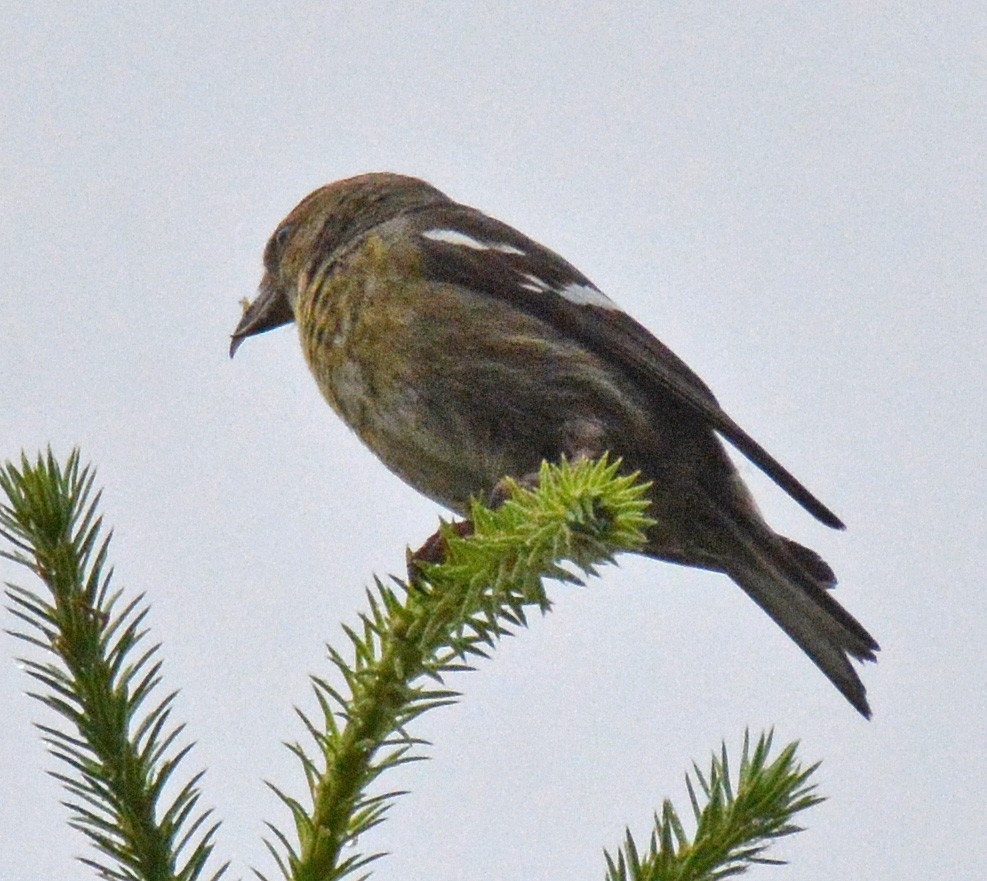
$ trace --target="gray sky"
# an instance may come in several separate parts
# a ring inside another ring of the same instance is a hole
[[[405,548],[432,533],[439,511],[380,466],[321,401],[290,328],[251,341],[233,363],[226,356],[241,297],[254,295],[265,239],[300,197],[325,182],[371,169],[416,174],[557,249],[689,362],[737,420],[849,523],[846,534],[830,533],[745,465],[772,525],[821,551],[842,579],[837,596],[882,642],[881,663],[863,670],[876,717],[864,723],[780,631],[724,577],[628,558],[585,590],[555,589],[556,610],[507,643],[477,672],[454,682],[466,699],[423,720],[416,731],[434,742],[433,761],[407,769],[395,783],[413,791],[362,845],[393,853],[376,868],[379,879],[599,878],[626,825],[642,834],[666,794],[686,807],[682,772],[720,743],[773,724],[781,741],[799,738],[829,801],[803,818],[809,831],[777,849],[793,865],[755,873],[774,880],[984,878],[987,697],[984,444],[985,334],[985,22],[972,3],[634,3],[616,4],[486,3],[65,3],[7,0],[0,46],[3,326],[0,342],[0,455],[78,444],[99,469],[119,586],[148,592],[154,638],[164,641],[166,685],[183,690],[175,711],[198,742],[187,770],[208,766],[204,799],[225,821],[218,852],[240,873],[273,868],[260,843],[263,820],[288,821],[262,779],[301,794],[301,775],[280,741],[301,736],[291,705],[312,706],[305,675],[326,670],[323,642],[342,643],[339,621],[353,621],[372,573],[401,572]],[[29,683],[13,660],[24,648],[6,635],[0,677],[1,878],[87,879],[82,838],[69,830],[32,720],[52,720],[23,695]],[[25,584],[26,575],[2,565],[0,576]]]

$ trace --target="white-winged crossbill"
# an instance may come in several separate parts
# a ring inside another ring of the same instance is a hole
[[[723,411],[709,389],[681,360],[564,259],[509,226],[455,201],[422,180],[377,172],[335,182],[308,195],[279,226],[267,244],[261,288],[233,334],[231,355],[244,338],[295,320],[307,362],[327,402],[389,468],[416,489],[462,516],[473,497],[489,498],[505,477],[524,479],[537,473],[541,461],[611,454],[652,482],[650,515],[655,520],[645,552],[655,558],[726,573],[787,632],[860,713],[870,716],[865,690],[849,659],[873,660],[879,645],[832,596],[833,571],[815,552],[774,532],[765,522],[720,442],[724,437],[825,525],[842,529],[841,521]]]

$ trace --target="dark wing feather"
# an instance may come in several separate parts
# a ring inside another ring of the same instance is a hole
[[[414,213],[413,229],[419,234],[425,275],[436,281],[457,284],[502,300],[561,329],[602,358],[621,367],[658,401],[669,395],[684,404],[746,456],[815,517],[832,528],[844,529],[842,521],[722,410],[709,388],[680,358],[623,310],[569,299],[562,293],[573,284],[603,296],[584,275],[563,258],[507,225],[460,204],[444,204]],[[457,241],[457,234],[468,237],[476,246]],[[541,282],[545,289],[537,290],[531,279]],[[445,240],[435,231],[450,231]]]

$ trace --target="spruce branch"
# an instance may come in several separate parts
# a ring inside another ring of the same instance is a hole
[[[287,835],[272,827],[278,845],[268,844],[285,876],[296,881],[333,881],[367,867],[379,854],[344,853],[347,845],[381,821],[398,792],[370,793],[371,784],[390,767],[420,758],[420,743],[406,732],[409,723],[427,710],[455,701],[458,694],[443,687],[444,675],[466,669],[514,628],[524,624],[526,609],[548,610],[550,604],[542,581],[547,578],[576,582],[619,551],[640,548],[648,524],[646,486],[619,472],[619,463],[603,460],[542,466],[537,490],[514,483],[507,487],[508,499],[494,511],[476,503],[471,510],[473,534],[463,538],[447,523],[442,530],[446,551],[443,563],[423,566],[411,582],[376,583],[357,627],[344,629],[352,645],[351,658],[330,647],[329,656],[345,684],[341,691],[319,676],[312,679],[322,716],[317,721],[302,717],[319,753],[315,759],[298,743],[291,747],[302,764],[309,790],[310,808],[278,791],[293,817],[298,843],[292,846]]]
[[[86,834],[102,859],[82,858],[101,878],[117,881],[193,881],[203,875],[218,824],[209,822],[211,812],[198,810],[200,773],[180,787],[169,803],[162,793],[192,745],[176,747],[183,728],[170,720],[174,692],[146,708],[162,678],[157,646],[144,645],[146,608],[142,595],[125,602],[122,591],[111,589],[112,570],[106,567],[110,536],[101,537],[102,519],[98,514],[99,493],[93,494],[93,472],[79,466],[79,451],[73,451],[63,468],[50,451],[32,463],[23,454],[19,467],[7,462],[0,470],[0,491],[7,499],[0,506],[0,535],[14,550],[0,550],[1,556],[25,567],[40,578],[48,592],[46,596],[9,583],[5,587],[11,611],[23,628],[13,634],[50,656],[49,660],[22,659],[26,671],[42,687],[30,695],[62,716],[65,727],[38,725],[48,749],[68,770],[52,773],[67,789],[71,825]],[[224,873],[225,865],[211,876],[214,881]]]
[[[822,801],[810,779],[819,764],[803,769],[796,759],[797,743],[789,744],[769,763],[773,733],[762,734],[751,753],[749,734],[745,733],[739,773],[735,787],[731,782],[726,745],[722,745],[719,757],[714,753],[707,774],[694,764],[694,773],[701,795],[687,774],[686,782],[697,830],[690,840],[672,802],[665,800],[661,815],[657,816],[647,852],[642,857],[629,831],[616,860],[607,852],[607,881],[715,881],[744,873],[750,866],[758,864],[777,865],[783,862],[763,855],[772,841],[802,830],[792,822],[795,815]]]
[[[447,674],[468,669],[504,636],[523,624],[529,609],[548,610],[545,578],[577,582],[619,551],[640,548],[648,525],[646,488],[606,460],[542,467],[537,490],[508,483],[506,500],[496,511],[474,505],[471,536],[463,537],[454,525],[443,524],[444,562],[417,565],[410,581],[376,582],[356,626],[344,628],[351,650],[327,649],[343,684],[312,677],[319,713],[315,719],[299,714],[315,748],[290,745],[302,767],[308,790],[307,804],[273,788],[292,813],[295,839],[272,825],[268,846],[283,874],[290,879],[329,881],[363,871],[380,855],[346,847],[382,820],[399,792],[374,790],[377,778],[392,767],[422,758],[423,742],[408,734],[409,723],[427,710],[454,702],[459,695],[443,685]],[[157,646],[144,647],[146,609],[141,596],[128,602],[110,586],[111,573],[90,469],[80,469],[77,452],[61,467],[51,454],[0,468],[0,535],[12,549],[0,555],[28,568],[45,583],[46,596],[8,584],[10,608],[24,629],[15,634],[53,659],[22,662],[41,688],[34,696],[68,721],[68,727],[38,726],[50,750],[68,769],[54,775],[68,790],[72,824],[88,837],[103,859],[84,859],[102,878],[126,881],[195,881],[205,872],[217,827],[198,806],[200,773],[189,779],[167,803],[162,794],[190,747],[177,747],[184,727],[171,724],[172,693],[147,708],[162,675]],[[761,736],[752,751],[746,735],[736,784],[732,783],[725,745],[705,773],[697,767],[686,781],[696,826],[692,839],[667,799],[643,856],[629,833],[616,858],[606,853],[607,881],[713,881],[742,873],[751,865],[777,863],[764,854],[773,840],[797,832],[794,815],[821,801],[809,779],[817,766],[802,770],[792,743],[771,760],[771,733]]]

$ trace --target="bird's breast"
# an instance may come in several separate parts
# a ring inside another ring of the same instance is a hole
[[[294,307],[304,355],[325,399],[354,432],[391,470],[422,493],[457,511],[464,511],[472,494],[481,493],[500,463],[489,461],[494,452],[476,439],[467,408],[450,400],[463,393],[456,380],[435,356],[433,330],[440,333],[452,316],[429,315],[429,308],[443,297],[432,290],[430,299],[407,265],[372,241],[346,266],[348,271],[320,278],[318,272],[300,293]]]

